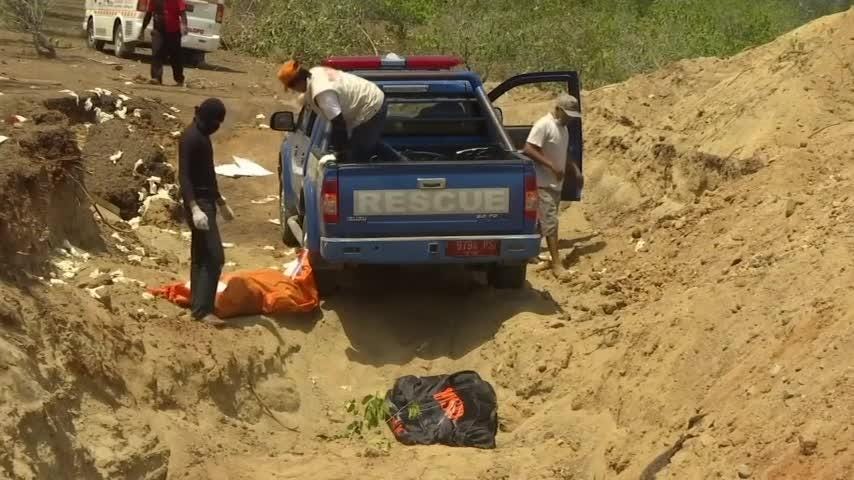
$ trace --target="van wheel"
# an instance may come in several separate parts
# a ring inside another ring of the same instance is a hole
[[[94,25],[93,19],[89,18],[87,25],[87,44],[89,48],[99,51],[103,50],[105,43],[103,40],[99,40],[95,38]]]
[[[525,286],[527,274],[527,263],[520,265],[494,265],[489,269],[488,276],[488,283],[497,289],[520,289]]]
[[[117,22],[114,27],[113,38],[114,52],[117,57],[125,59],[129,58],[134,52],[134,48],[127,45],[124,38],[123,28],[121,23]]]

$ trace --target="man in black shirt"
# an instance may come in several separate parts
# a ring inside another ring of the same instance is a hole
[[[218,210],[226,221],[234,220],[233,212],[219,192],[214,167],[212,145],[209,136],[218,130],[225,117],[226,111],[224,104],[218,99],[212,98],[206,100],[196,108],[196,113],[193,123],[184,131],[179,148],[179,180],[185,211],[192,234],[191,255],[191,314],[193,319],[215,326],[221,326],[225,323],[214,315],[215,299],[220,276],[225,261],[223,248],[215,217]]]

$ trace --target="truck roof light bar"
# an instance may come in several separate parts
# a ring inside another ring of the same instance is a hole
[[[385,56],[333,56],[328,58],[323,62],[324,66],[341,70],[449,70],[463,63],[460,57],[444,55],[419,55],[404,57],[391,53]]]

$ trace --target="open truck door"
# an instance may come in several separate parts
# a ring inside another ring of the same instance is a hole
[[[529,73],[516,76],[509,79],[492,90],[488,95],[489,99],[493,104],[506,93],[515,88],[528,85],[550,83],[564,85],[566,92],[577,98],[581,108],[581,95],[580,80],[577,72],[570,71],[552,72]],[[582,118],[572,120],[568,126],[570,138],[567,162],[574,161],[583,174],[583,145]],[[522,150],[533,125],[509,125],[505,123],[505,129],[517,150]],[[564,183],[561,199],[565,201],[581,201],[581,185],[568,179]],[[548,112],[548,110],[538,113],[538,117]]]

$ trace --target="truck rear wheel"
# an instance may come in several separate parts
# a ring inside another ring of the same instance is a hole
[[[282,230],[282,241],[286,246],[295,248],[300,246],[300,242],[288,225],[288,219],[298,214],[297,210],[288,206],[285,201],[281,181],[279,183],[280,187],[279,189],[280,205],[279,209],[280,215],[280,222]],[[281,180],[281,167],[279,167],[279,177]]]
[[[488,274],[488,283],[497,289],[520,289],[525,286],[527,274],[527,264],[519,265],[495,265],[490,268]]]
[[[338,274],[337,270],[328,267],[326,261],[321,258],[318,253],[310,252],[309,256],[317,289],[321,298],[334,294],[339,289],[338,278]]]

